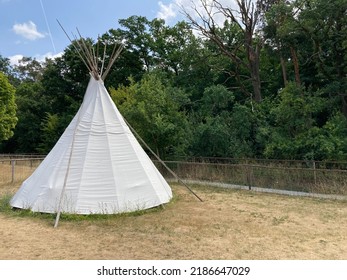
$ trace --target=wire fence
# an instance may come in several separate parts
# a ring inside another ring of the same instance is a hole
[[[328,162],[306,161],[283,161],[250,159],[195,158],[184,161],[165,161],[168,167],[174,171],[180,178],[184,180],[230,184],[246,187],[249,189],[256,188],[262,188],[310,193],[341,195],[347,195],[347,162]],[[4,186],[8,185],[19,184],[31,175],[36,168],[43,160],[43,156],[23,155],[0,155],[0,185]],[[160,171],[166,179],[173,179],[173,177],[159,162],[154,161]]]
[[[165,163],[181,178],[185,180],[228,184],[241,186],[249,189],[256,188],[261,188],[299,192],[323,194],[336,195],[347,195],[347,162],[326,162],[304,161],[285,161],[267,160],[245,159],[205,159],[199,158],[192,161],[169,161]],[[164,177],[173,179],[165,169],[157,165]]]
[[[42,162],[43,158],[13,158],[15,157],[9,158],[0,158],[0,185],[11,184],[16,184],[20,183],[30,176],[33,172],[39,165]]]

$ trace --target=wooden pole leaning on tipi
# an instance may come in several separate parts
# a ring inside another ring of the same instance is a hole
[[[119,44],[118,49],[116,44],[114,44],[113,51],[108,64],[104,73],[103,74],[106,55],[106,51],[107,43],[104,44],[104,49],[101,67],[99,72],[98,62],[98,58],[93,49],[92,46],[89,46],[81,35],[78,29],[77,30],[80,38],[79,39],[74,35],[74,41],[70,38],[65,30],[59,21],[57,20],[58,23],[66,35],[70,42],[74,47],[76,51],[85,65],[88,69],[91,75],[97,80],[101,79],[103,82],[106,77],[115,61],[119,56],[123,48],[123,44]],[[55,221],[54,227],[56,228],[58,225],[61,213],[61,207],[69,173],[71,161],[72,153],[74,146],[75,139],[76,129],[75,130],[73,136],[72,146],[69,158],[67,171],[65,175],[64,182],[58,205],[58,210]]]
[[[95,52],[89,43],[81,38],[74,40],[73,44],[82,60],[90,72],[90,79],[80,108],[55,145],[29,178],[25,180],[10,201],[10,205],[14,208],[28,209],[34,212],[39,212],[55,214],[55,227],[57,227],[62,213],[80,214],[84,215],[93,214],[111,214],[137,211],[163,205],[171,200],[172,196],[171,188],[139,143],[112,100],[104,85],[103,80],[109,72],[112,64],[119,55],[123,44],[116,43],[112,56],[106,56],[106,47],[104,46],[103,57],[102,61],[97,59],[99,48],[98,44]]]
[[[100,80],[104,81],[108,74],[112,66],[115,62],[119,56],[123,48],[123,44],[114,44],[113,50],[105,69],[106,51],[107,43],[104,44],[103,56],[101,60],[101,68],[99,69],[98,55],[99,49],[99,45],[97,45],[97,49],[96,54],[93,47],[86,42],[83,38],[78,30],[79,37],[78,39],[75,35],[72,41],[62,26],[58,20],[59,24],[66,35],[82,60],[95,80]],[[203,201],[178,175],[165,164],[160,158],[147,144],[128,122],[124,119],[126,124],[134,134],[137,138],[158,161],[173,175],[175,179],[185,186],[199,201]],[[69,177],[70,168],[72,155],[74,148],[75,137],[76,133],[77,125],[76,126],[73,134],[73,138],[69,158],[67,170],[65,174],[63,187],[60,195],[57,214],[56,217],[54,227],[58,226],[59,221],[62,209],[62,201],[63,201],[68,177]],[[79,120],[77,120],[78,125]]]

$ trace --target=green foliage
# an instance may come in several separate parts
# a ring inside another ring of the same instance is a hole
[[[40,127],[41,121],[49,107],[49,101],[43,94],[42,84],[39,82],[31,82],[29,81],[21,83],[17,88],[16,93],[17,112],[18,122],[14,132],[14,136],[11,140],[12,144],[17,148],[17,152],[26,153],[30,153],[36,150],[41,138]]]
[[[221,85],[215,85],[205,88],[203,96],[201,100],[201,105],[200,110],[204,116],[218,116],[221,112],[226,111],[226,112],[230,111],[233,105],[235,99],[234,94],[225,87]]]
[[[269,121],[273,122],[270,130],[269,143],[266,144],[265,152],[265,156],[272,158],[285,158],[294,159],[303,155],[297,155],[300,149],[297,145],[296,140],[306,133],[313,125],[313,120],[311,117],[313,107],[308,97],[303,94],[303,89],[297,86],[293,83],[290,83],[287,87],[280,92],[277,99],[273,103],[273,107],[270,112],[270,116]]]
[[[8,139],[13,135],[13,131],[16,125],[17,121],[16,112],[15,93],[15,89],[9,82],[6,76],[0,71],[0,142]]]
[[[195,156],[206,156],[210,157],[217,156],[221,157],[230,155],[229,146],[231,137],[229,128],[230,120],[230,115],[229,111],[233,105],[234,97],[233,93],[229,91],[222,85],[217,85],[208,87],[205,89],[202,97],[198,104],[197,108],[193,114],[191,114],[191,119],[193,135],[192,143],[189,151]]]
[[[0,196],[0,213],[6,213],[11,211],[10,201],[12,197],[12,195],[10,194],[2,194],[4,195]]]
[[[324,126],[320,128],[314,127],[307,131],[302,137],[298,139],[298,146],[301,146],[306,153],[304,157],[309,159],[328,160],[345,160],[347,157],[347,121],[345,117],[339,112],[338,112],[329,119]]]
[[[47,113],[41,125],[42,137],[42,141],[39,146],[38,149],[39,152],[44,154],[49,152],[54,145],[58,139],[60,135],[59,133],[60,123],[60,119],[58,115],[59,114],[53,114]]]
[[[263,136],[267,135],[267,142],[265,145],[264,156],[271,158],[298,159],[320,160],[327,159],[343,159],[346,155],[346,141],[344,140],[346,136],[347,123],[345,118],[340,114],[334,114],[329,117],[327,121],[320,126],[317,117],[324,110],[326,105],[322,97],[313,95],[292,83],[290,83],[287,87],[280,92],[276,101],[272,103],[272,108],[268,120],[269,121],[267,129],[264,126],[261,132]]]
[[[206,88],[200,103],[199,109],[197,109],[191,117],[193,135],[193,139],[190,150],[194,156],[221,157],[249,157],[254,156],[253,146],[254,142],[255,116],[249,107],[235,102],[235,98],[234,94],[222,85],[217,85]]]
[[[11,71],[10,59],[6,58],[1,55],[0,56],[0,72],[5,73],[3,74],[8,75],[12,72]]]
[[[180,155],[183,151],[189,140],[190,133],[188,127],[187,118],[184,112],[179,110],[181,105],[176,101],[180,99],[181,91],[169,85],[163,83],[155,72],[144,76],[140,82],[136,83],[132,82],[129,87],[121,87],[117,90],[113,89],[110,90],[111,95],[116,104],[123,115],[134,128],[137,132],[156,153],[162,158],[166,158],[169,156]]]
[[[39,81],[42,77],[43,69],[43,65],[35,59],[33,59],[29,57],[23,57],[19,62],[19,64],[14,66],[14,71],[15,71],[18,78],[22,81]]]
[[[258,121],[256,116],[249,106],[239,104],[235,104],[235,105],[232,111],[231,120],[231,142],[230,144],[232,153],[232,157],[239,158],[248,158],[257,156],[257,145],[256,141],[257,129],[257,125]]]
[[[298,134],[304,132],[312,126],[313,119],[311,117],[312,112],[315,108],[312,103],[309,96],[305,96],[302,88],[298,87],[294,83],[290,83],[289,85],[280,92],[276,101],[275,100],[276,105],[270,112],[274,121],[275,126],[278,126],[285,133],[285,137],[294,137]]]
[[[250,57],[242,28],[235,22],[228,22],[212,30],[223,45],[218,46],[212,37],[208,40],[195,35],[191,26],[183,22],[168,26],[163,20],[134,16],[119,21],[119,28],[110,30],[101,36],[98,42],[87,39],[96,48],[99,44],[99,52],[103,51],[103,42],[123,41],[125,48],[106,79],[105,84],[123,115],[156,153],[167,159],[183,156],[258,157],[289,159],[347,160],[346,135],[347,123],[347,27],[346,16],[347,2],[343,0],[298,0],[294,1],[271,1],[264,4],[264,20],[252,42],[252,47],[265,42],[260,52],[260,70],[262,103],[252,104],[254,82],[250,77]],[[9,60],[0,56],[0,69],[5,75],[0,76],[0,140],[10,139],[2,142],[2,152],[48,152],[56,142],[79,108],[89,79],[88,71],[71,44],[66,48],[62,57],[42,63],[27,57],[21,66],[11,67]],[[106,50],[107,60],[113,49],[110,45]],[[16,99],[14,99],[14,89],[8,82],[16,86]]]
[[[218,116],[218,117],[211,118],[207,117],[205,121],[201,123],[197,124],[194,130],[194,137],[192,143],[191,151],[195,156],[216,157],[230,156],[229,146],[231,138],[229,128],[224,118]]]

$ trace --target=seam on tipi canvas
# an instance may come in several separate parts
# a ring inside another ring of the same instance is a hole
[[[157,192],[156,188],[157,184],[154,180],[150,174],[151,173],[153,173],[146,165],[144,161],[144,159],[147,161],[151,161],[151,160],[148,156],[144,150],[143,153],[144,158],[138,153],[138,149],[132,145],[139,145],[139,149],[142,149],[141,145],[140,145],[135,137],[131,131],[129,132],[131,133],[126,133],[126,136],[129,142],[131,147],[134,151],[138,159],[145,172],[144,172],[149,181],[150,181],[152,188],[154,191],[158,201],[161,202],[158,204],[162,204],[160,197]],[[161,185],[161,183],[158,177],[157,180]]]
[[[80,120],[80,115],[79,113],[78,118],[76,124],[73,130],[73,135],[70,147],[70,150],[68,158],[68,162],[65,175],[64,177],[64,181],[60,195],[59,197],[58,195],[58,201],[57,216],[56,221],[58,221],[60,216],[60,214],[62,211],[64,200],[65,195],[66,187],[68,183],[69,176],[71,164],[73,156],[74,144],[75,141],[78,124]]]
[[[88,136],[87,143],[85,147],[85,154],[83,160],[83,164],[81,168],[81,176],[79,181],[79,185],[77,190],[76,199],[76,208],[74,209],[78,209],[79,207],[79,198],[82,184],[83,180],[84,171],[88,152],[90,142],[90,138],[91,134],[89,132],[87,135]],[[90,122],[89,131],[90,132],[92,129],[93,125],[93,121],[96,105],[97,107],[97,97],[95,97],[92,102],[89,103],[88,106],[84,112],[84,113],[88,112],[89,108],[92,107],[92,117]],[[83,118],[83,116],[80,116],[82,117],[78,120],[81,121]],[[96,82],[92,76],[91,79],[93,79],[93,82]]]
[[[128,124],[126,120],[124,120],[126,126],[129,131],[130,132],[126,134],[130,142],[134,143],[135,147],[136,145],[138,146],[138,150],[143,153],[144,159],[147,163],[148,160],[150,167],[147,168],[149,169],[145,169],[146,171],[147,172],[153,169],[154,173],[155,176],[158,181],[160,186],[163,187],[163,181],[165,185],[164,189],[167,195],[171,198],[172,196],[172,192],[170,187],[163,176],[162,175],[157,168],[150,158],[144,150],[139,142],[135,136],[136,132],[131,126],[132,125]],[[144,146],[148,146],[144,141],[139,135],[137,135],[142,142],[144,142]],[[157,198],[161,197],[159,196],[156,188],[155,187],[155,191]],[[135,152],[138,156],[137,150],[136,149]],[[150,180],[152,184],[153,186],[153,182],[154,181]],[[152,178],[146,173],[150,179]],[[141,163],[143,167],[142,160],[141,162]],[[154,153],[153,151],[150,152]]]
[[[166,194],[170,197],[172,196],[171,188],[169,192],[169,189],[170,187],[163,176],[157,168],[151,159],[149,158],[150,163],[152,166],[154,170],[155,174],[157,177],[160,183],[163,187],[165,190]],[[164,185],[165,183],[165,187]]]
[[[99,85],[98,84],[98,89],[100,92],[100,96],[101,104],[103,110],[102,111],[103,120],[105,124],[105,129],[107,140],[107,147],[109,151],[110,151],[110,141],[109,136],[108,127],[106,123],[106,120],[104,108],[104,101],[103,103],[104,96],[101,96],[103,94],[108,94],[107,90],[105,89],[103,84]],[[116,202],[114,206],[115,207],[114,212],[117,212],[119,209],[119,202],[118,200],[119,198],[117,190],[117,183],[114,172],[113,167],[113,154],[110,152],[109,154],[108,152],[110,162],[111,164],[111,169],[113,182],[116,200]]]
[[[157,198],[160,202],[161,205],[161,201],[158,195],[154,186],[158,185],[156,184],[155,184],[152,178],[149,173],[150,173],[150,169],[147,168],[142,159],[142,158],[138,152],[138,149],[135,148],[134,145],[139,145],[139,148],[142,149],[141,145],[138,143],[135,137],[126,123],[123,116],[122,115],[119,111],[117,107],[114,103],[110,96],[106,96],[109,100],[110,104],[115,112],[120,123],[119,123],[123,130],[122,134],[124,134],[127,140],[128,146],[128,147],[132,149],[137,158],[139,163],[142,167],[144,171],[144,174],[150,183],[154,191]],[[144,151],[143,152],[144,156],[149,158],[145,160],[150,160],[150,159]]]

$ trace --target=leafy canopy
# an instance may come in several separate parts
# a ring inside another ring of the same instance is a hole
[[[15,89],[9,82],[7,77],[0,71],[0,141],[6,140],[10,138],[13,134],[13,129],[15,128],[17,121],[16,112],[15,93]]]

